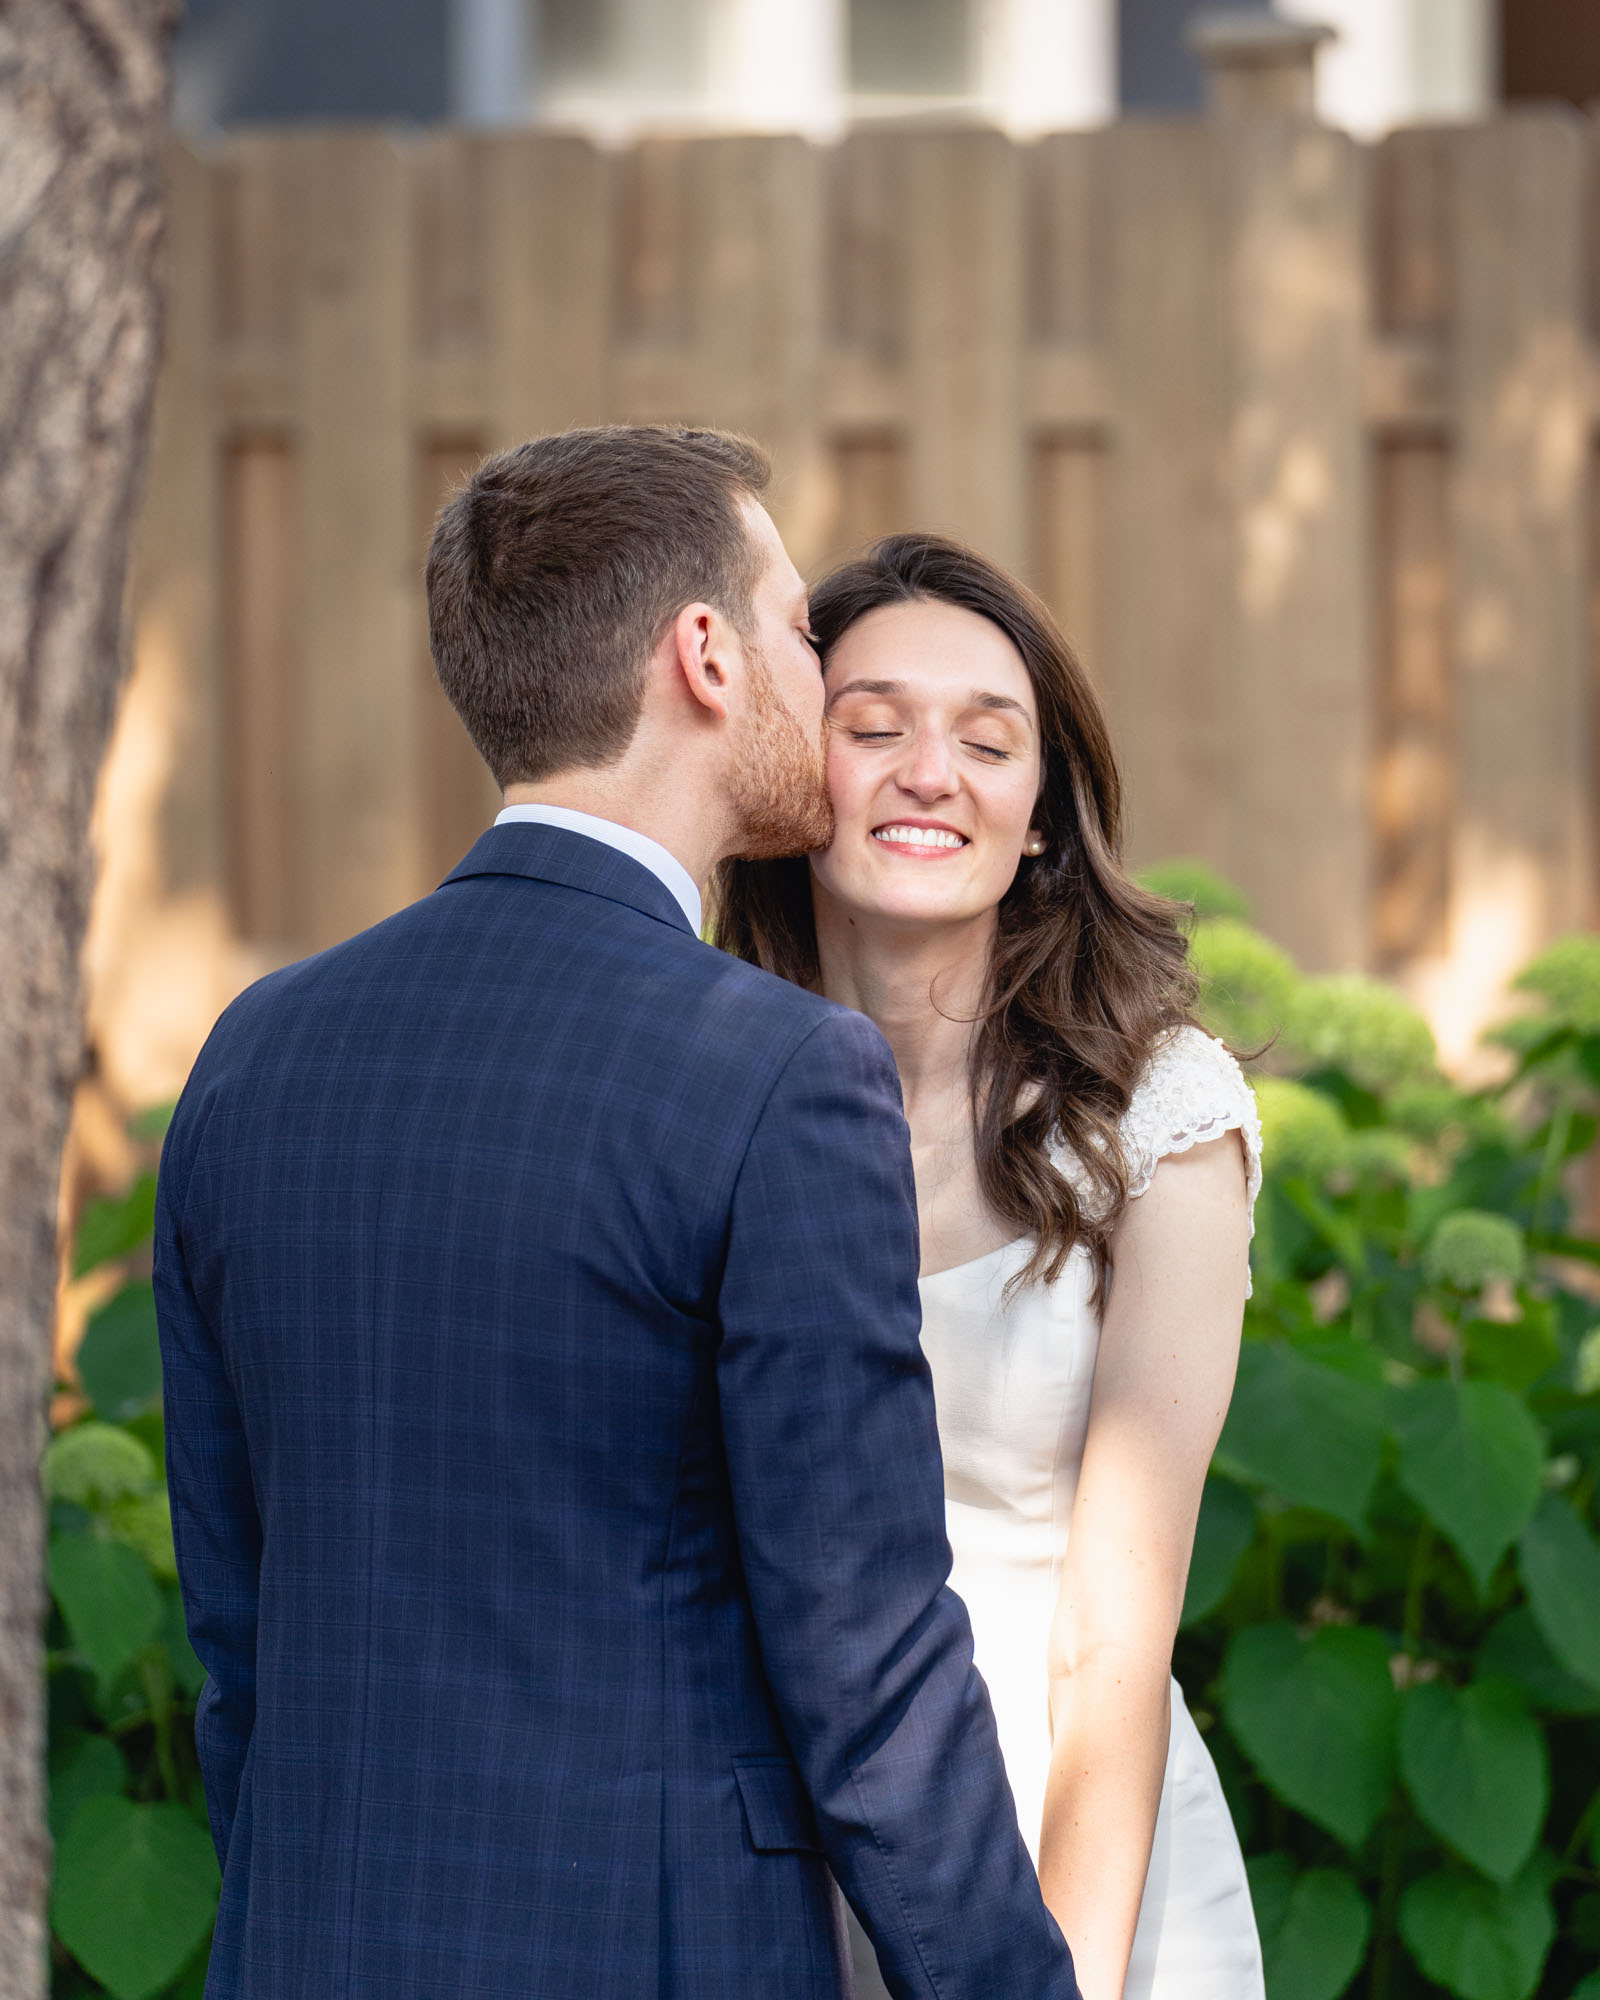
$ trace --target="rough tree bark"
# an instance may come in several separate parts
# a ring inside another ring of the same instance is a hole
[[[46,1992],[48,1850],[43,1821],[43,1527],[38,1465],[44,1430],[56,1269],[56,1205],[60,1155],[82,1052],[79,958],[94,870],[87,837],[93,793],[122,673],[122,597],[160,341],[161,154],[172,0],[0,0],[0,2000],[36,2000]]]

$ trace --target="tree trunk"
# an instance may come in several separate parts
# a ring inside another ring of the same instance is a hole
[[[61,1150],[82,1053],[79,957],[94,873],[87,829],[121,675],[124,582],[160,347],[161,169],[171,0],[0,0],[0,2000],[38,2000],[47,1990],[48,1847],[43,1819],[43,1522],[38,1467],[45,1426],[57,1257],[57,1192]]]

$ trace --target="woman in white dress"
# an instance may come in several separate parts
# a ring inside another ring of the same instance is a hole
[[[1193,995],[1177,907],[1137,889],[1119,867],[1120,782],[1098,701],[1043,605],[991,565],[953,543],[924,535],[892,537],[814,591],[811,622],[825,668],[834,842],[808,862],[731,863],[719,883],[719,942],[872,1017],[896,1054],[910,1127],[922,1239],[923,1346],[932,1371],[944,1456],[953,1586],[966,1601],[1016,1803],[1047,1901],[1072,1947],[1085,2000],[1262,2000],[1261,1956],[1241,1854],[1217,1775],[1170,1671],[1201,1491],[1236,1372],[1260,1142],[1252,1095],[1230,1054],[1188,1021]]]

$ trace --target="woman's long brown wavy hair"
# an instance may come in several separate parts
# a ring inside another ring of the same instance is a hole
[[[991,1207],[1034,1241],[1033,1252],[1014,1283],[1051,1282],[1081,1242],[1093,1255],[1098,1291],[1109,1276],[1109,1242],[1129,1195],[1129,1176],[1117,1125],[1160,1036],[1190,1019],[1195,991],[1182,926],[1184,907],[1138,888],[1121,866],[1121,781],[1101,707],[1071,647],[1040,600],[984,558],[955,542],[929,534],[898,534],[829,575],[811,594],[811,625],[825,664],[846,630],[875,609],[908,602],[946,603],[986,618],[1015,644],[1032,681],[1041,724],[1043,783],[1033,822],[1046,839],[1042,855],[1024,859],[1000,906],[985,1001],[975,1023],[970,1076],[979,1182]],[[723,948],[797,984],[816,990],[820,977],[808,862],[801,860],[723,862],[713,888],[717,941]],[[1080,1187],[1055,1163],[1057,1147],[1082,1164]]]

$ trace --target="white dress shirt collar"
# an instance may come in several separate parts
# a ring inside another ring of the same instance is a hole
[[[699,888],[685,867],[663,845],[636,830],[580,811],[542,803],[509,805],[496,816],[495,825],[519,822],[551,826],[593,839],[631,857],[657,877],[680,905],[696,937],[701,932],[703,909]]]

